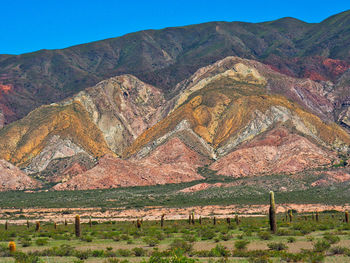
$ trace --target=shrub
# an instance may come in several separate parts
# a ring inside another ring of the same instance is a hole
[[[294,243],[296,240],[296,238],[294,237],[288,237],[287,242],[290,243]]]
[[[346,253],[348,250],[348,248],[339,246],[334,246],[336,247],[332,247],[330,250],[330,253],[333,255],[337,255],[346,254]]]
[[[147,253],[148,252],[144,249],[140,247],[136,247],[132,249],[133,252],[136,257],[142,257],[146,255]]]
[[[35,241],[36,245],[41,246],[47,245],[48,243],[48,242],[47,238],[41,238],[39,239],[38,239]]]
[[[213,253],[210,253],[214,256],[219,257],[226,257],[230,256],[230,253],[228,249],[222,245],[221,244],[217,244],[219,245],[215,245],[217,246],[210,251]]]
[[[330,243],[328,241],[324,240],[321,240],[317,241],[314,245],[314,251],[317,252],[323,252],[330,248]]]
[[[280,242],[273,242],[266,245],[268,246],[270,250],[279,251],[286,250],[287,248],[287,247],[284,243]]]
[[[270,233],[265,231],[261,232],[259,232],[258,235],[260,239],[265,240],[270,240],[272,237]]]
[[[159,240],[157,238],[153,237],[145,237],[144,240],[145,243],[151,247],[157,246],[159,244]]]
[[[247,246],[250,242],[246,240],[239,240],[235,241],[234,245],[236,249],[241,250],[247,249],[246,248]]]
[[[330,243],[331,244],[335,244],[339,242],[340,240],[340,238],[338,236],[330,234],[325,234],[324,237],[324,239]]]
[[[121,256],[122,257],[128,257],[132,256],[133,252],[131,250],[127,249],[118,249],[117,251],[117,255]]]
[[[180,250],[186,253],[191,251],[193,247],[192,248],[192,244],[182,239],[176,239],[170,244],[170,248],[173,250]]]

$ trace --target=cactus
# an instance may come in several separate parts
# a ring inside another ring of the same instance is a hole
[[[137,228],[140,229],[142,225],[142,221],[139,219],[137,219]]]
[[[14,241],[10,241],[8,245],[8,246],[10,253],[15,253],[16,251],[16,245]]]
[[[196,224],[195,223],[195,219],[194,212],[192,212],[191,221],[192,225]]]
[[[57,224],[58,223],[54,222],[54,229],[57,230]]]
[[[291,209],[288,211],[289,221],[292,222],[293,220],[293,213]]]
[[[89,220],[89,227],[92,228],[92,220],[90,215]]]
[[[9,225],[7,220],[6,219],[5,226],[5,230],[8,230]]]
[[[162,214],[160,222],[161,227],[163,228],[164,224],[164,220],[165,214]]]
[[[230,225],[231,223],[231,218],[227,217],[226,220],[227,224]]]
[[[68,224],[67,220],[65,218],[64,223],[64,225],[67,226]]]
[[[81,235],[81,229],[80,220],[80,216],[78,215],[76,215],[75,220],[75,233],[76,237],[80,237]]]
[[[35,231],[38,232],[40,229],[40,222],[38,221],[37,220],[36,225]]]
[[[28,219],[26,223],[27,229],[31,228],[30,227],[30,225]]]
[[[199,223],[201,226],[202,222],[202,217],[200,215],[199,219]]]
[[[270,231],[271,229],[272,233],[276,233],[277,229],[276,216],[276,210],[275,205],[274,192],[272,191],[270,191],[270,202],[269,215]]]
[[[216,217],[214,215],[213,221],[213,225],[216,225]]]
[[[313,222],[315,220],[315,216],[313,211],[312,213],[312,218]]]
[[[190,226],[191,224],[192,217],[191,214],[189,214],[188,223]]]
[[[235,220],[237,227],[240,223],[240,220],[237,214],[235,216]]]
[[[349,212],[347,211],[345,211],[345,222],[348,223],[349,223]]]
[[[318,223],[319,219],[319,214],[317,210],[316,212],[316,220]]]

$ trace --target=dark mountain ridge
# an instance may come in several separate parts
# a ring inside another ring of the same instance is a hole
[[[276,70],[295,77],[307,77],[318,81],[327,80],[336,81],[350,66],[350,10],[331,17],[317,24],[311,24],[292,18],[284,18],[270,22],[258,23],[230,22],[212,22],[196,25],[167,28],[160,30],[149,30],[132,33],[123,36],[57,50],[45,50],[19,55],[0,55],[0,122],[10,123],[24,116],[38,106],[61,100],[110,77],[126,73],[135,75],[144,82],[149,83],[163,90],[167,98],[173,98],[175,84],[190,76],[198,69],[228,56],[235,56],[258,60],[269,65]]]

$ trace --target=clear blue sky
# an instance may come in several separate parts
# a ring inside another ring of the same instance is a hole
[[[128,33],[146,29],[158,29],[166,27],[186,25],[212,21],[235,21],[258,22],[267,21],[289,16],[309,22],[319,22],[332,15],[350,9],[350,0],[333,0],[329,1],[319,0],[292,0],[288,1],[280,0],[228,0],[194,1],[188,0],[154,1],[150,0],[140,1],[136,0],[132,1],[125,0],[121,1],[99,0],[94,1],[86,0],[0,0],[0,54],[19,54],[44,49],[51,49],[62,48],[78,44],[119,36]]]

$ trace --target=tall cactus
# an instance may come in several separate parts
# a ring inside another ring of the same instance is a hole
[[[349,212],[347,211],[345,211],[345,222],[348,223],[349,223]]]
[[[5,226],[5,230],[8,230],[9,225],[7,220],[6,219]]]
[[[293,213],[291,209],[290,209],[288,213],[290,223],[291,222],[293,222]]]
[[[235,222],[237,226],[240,224],[240,220],[237,214],[235,216]]]
[[[270,191],[270,202],[269,215],[270,231],[271,229],[272,233],[276,233],[277,229],[276,214],[275,202],[274,193],[273,191]]]
[[[31,228],[30,227],[29,221],[28,219],[26,223],[27,229]]]
[[[161,227],[163,228],[164,226],[164,220],[165,214],[162,214],[160,222]]]
[[[36,225],[35,231],[38,232],[40,229],[40,222],[38,221],[37,220]]]
[[[80,216],[78,215],[76,215],[75,220],[75,233],[76,237],[80,237],[81,235],[81,231]]]
[[[139,229],[141,229],[142,223],[143,222],[139,219],[137,219],[137,223],[136,221],[137,227]]]
[[[195,219],[194,212],[192,212],[191,221],[192,225],[196,224],[195,223]]]
[[[89,227],[92,228],[92,219],[90,215],[89,220]]]
[[[317,210],[316,212],[316,220],[318,223],[319,219],[319,214]]]
[[[201,226],[202,222],[202,217],[200,215],[199,219],[199,223]]]
[[[213,221],[213,225],[216,225],[216,217],[214,215]]]

